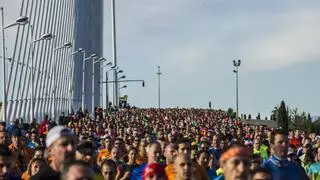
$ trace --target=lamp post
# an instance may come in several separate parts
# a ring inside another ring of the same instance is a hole
[[[56,80],[56,66],[54,66],[53,77],[53,102],[52,111],[53,117],[52,115],[53,120],[55,120],[56,114],[56,103],[57,99],[56,97],[57,93]],[[56,51],[62,49],[66,48],[70,48],[72,47],[72,43],[71,42],[67,42],[65,43],[61,46],[58,47],[54,49],[54,55]]]
[[[106,85],[105,84],[106,88],[105,86],[106,90],[106,109],[108,112],[109,106],[109,88],[108,83],[105,83]],[[110,69],[106,71],[106,81],[104,82],[108,82],[109,81],[108,78],[109,80],[108,76],[108,72],[115,69],[113,68],[115,67],[111,67]],[[104,66],[107,66],[109,63],[108,63]],[[110,65],[112,64],[110,61]]]
[[[34,69],[33,71],[34,63],[34,49],[35,43],[44,40],[50,40],[55,37],[54,36],[54,35],[50,33],[48,33],[41,36],[38,39],[34,40],[30,43],[30,47],[32,48],[31,55],[31,64],[30,68],[31,74],[31,81],[29,85],[30,85],[30,110],[31,108],[30,117],[30,122],[33,121],[34,117],[34,85]]]
[[[88,57],[86,57],[86,53],[84,49],[83,52],[83,58],[82,73],[82,104],[81,106],[83,113],[85,109],[84,104],[85,92],[84,94],[85,88],[85,62],[88,60],[95,58],[97,56],[96,54],[92,54]]]
[[[237,60],[233,60],[233,64],[235,68],[233,71],[236,75],[236,118],[238,118],[239,108],[238,93],[238,77],[239,71],[238,69],[241,63],[241,62],[240,58],[239,60],[235,61]]]
[[[95,63],[101,62],[102,61],[106,61],[106,59],[101,57],[102,58],[100,58],[97,60],[96,61],[94,57],[93,59],[92,66],[92,112],[94,115],[95,103],[95,99],[94,95],[95,97],[95,91],[94,93],[95,89],[95,81],[94,83],[95,79],[94,77],[95,75]]]
[[[121,91],[120,90],[123,89],[127,88],[127,85],[123,85],[123,86],[119,88],[119,96],[119,100],[123,100],[121,98]]]
[[[117,78],[118,88],[119,86],[118,91],[118,96],[117,100],[119,101],[118,104],[120,105],[120,97],[121,99],[120,90],[120,86],[119,88],[120,84],[119,80],[127,78],[125,77],[127,76],[123,75],[122,76]],[[120,70],[116,73],[120,74],[118,73],[123,73],[123,70]]]
[[[160,71],[160,66],[158,66],[158,70],[157,74],[158,76],[158,109],[160,109],[160,76],[162,73]]]
[[[118,106],[118,81],[117,83],[118,76],[117,69],[114,68],[116,68],[118,64],[117,63],[117,57],[116,40],[116,7],[115,0],[111,0],[111,9],[112,33],[112,52],[113,56],[112,57],[113,61],[113,65],[112,67],[114,70],[114,76],[113,80],[115,81],[113,88],[113,96],[114,106]]]
[[[2,69],[3,75],[2,79],[3,85],[3,98],[2,109],[3,121],[6,122],[7,120],[6,114],[7,98],[7,87],[6,70],[6,66],[5,59],[6,61],[5,52],[5,37],[4,30],[11,27],[18,25],[24,25],[28,23],[28,17],[22,16],[16,19],[16,22],[13,23],[7,26],[4,25],[4,11],[3,7],[0,7],[1,13],[1,18],[2,24],[1,22],[2,38],[2,53],[3,51],[2,57],[3,63],[2,61],[3,71]]]
[[[112,64],[112,62],[107,62],[106,64],[102,66],[100,64],[100,82],[103,81],[103,71],[104,67],[111,66]],[[103,103],[104,105],[103,100],[103,87],[101,83],[100,88],[100,99],[101,103],[100,101],[101,107],[103,107]]]
[[[72,100],[74,89],[74,84],[73,73],[72,76],[70,77],[72,77],[69,87],[70,88],[69,91],[69,113],[73,112],[72,111],[72,103],[73,105]],[[79,48],[79,49],[71,53],[70,56],[72,56],[78,53],[80,53],[84,51],[84,50],[83,48]],[[72,73],[72,70],[70,70],[71,72]]]
[[[108,111],[109,101],[109,92],[107,91],[109,91],[108,87],[108,83],[107,82],[105,86],[106,90],[106,98],[105,96],[106,100],[106,105],[105,107]],[[106,81],[108,81],[108,73],[111,69],[112,70],[114,69],[112,68],[108,70],[106,70]],[[112,64],[112,62],[109,62],[103,66],[102,69],[105,67],[113,65]]]

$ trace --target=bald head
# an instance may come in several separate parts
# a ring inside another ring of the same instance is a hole
[[[161,147],[161,145],[157,142],[153,143],[152,143],[147,146],[147,150],[148,164],[157,163],[161,162],[160,161],[160,158],[162,154]]]
[[[166,156],[166,161],[167,165],[169,164],[173,164],[174,162],[174,160],[177,155],[177,149],[175,144],[171,143],[170,144],[166,146],[164,154],[165,158]]]
[[[175,159],[174,163],[174,167],[175,175],[176,179],[189,180],[192,178],[192,161],[190,156],[185,154],[179,154]]]

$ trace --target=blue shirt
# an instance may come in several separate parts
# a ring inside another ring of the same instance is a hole
[[[133,169],[131,174],[130,176],[130,180],[142,180],[143,172],[144,169],[147,165],[147,163],[143,163],[145,164],[142,164],[136,168]]]
[[[219,176],[214,179],[216,180],[224,180],[224,176]]]
[[[211,169],[208,169],[207,173],[209,177],[210,180],[212,180],[216,179],[217,175],[215,171]]]
[[[320,179],[320,163],[318,162],[311,164],[307,170],[308,175],[311,175],[312,179],[312,180],[316,180]]]
[[[214,154],[215,159],[215,163],[216,167],[219,167],[219,160],[221,156],[222,152],[222,149],[218,148],[220,149],[213,148],[213,147],[208,150],[208,151],[210,155],[213,154]]]
[[[289,162],[287,159],[282,160],[279,158],[275,156],[271,156],[268,160],[264,162],[262,166],[269,170],[271,172],[273,179],[274,180],[303,180],[307,178],[307,176],[303,169],[299,167],[296,163]]]

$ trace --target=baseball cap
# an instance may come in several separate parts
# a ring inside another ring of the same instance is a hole
[[[49,147],[51,145],[57,140],[61,137],[64,136],[74,136],[74,133],[69,129],[65,127],[58,125],[60,126],[56,126],[49,130],[49,131],[46,138],[46,146]]]
[[[288,150],[287,156],[288,155],[294,154],[293,148],[289,147]]]
[[[20,137],[22,134],[20,129],[14,129],[12,132],[12,136]]]
[[[76,150],[82,154],[89,155],[93,155],[95,151],[95,147],[93,143],[89,141],[82,141],[84,142],[80,142],[76,147]]]
[[[102,138],[102,140],[111,139],[111,136],[109,134],[105,134]]]

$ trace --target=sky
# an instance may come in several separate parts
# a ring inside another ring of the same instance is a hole
[[[120,90],[122,95],[127,94],[129,104],[141,107],[158,107],[158,85],[157,66],[161,66],[161,107],[184,107],[207,108],[210,100],[213,108],[226,110],[229,106],[235,109],[235,75],[233,71],[233,60],[241,59],[241,65],[239,69],[239,114],[245,113],[250,114],[254,117],[260,112],[262,118],[269,116],[274,107],[280,104],[281,100],[285,101],[289,108],[297,108],[314,116],[320,115],[320,79],[320,73],[318,69],[320,65],[320,22],[320,1],[316,0],[305,1],[293,0],[271,0],[267,1],[245,0],[239,1],[230,0],[116,0],[117,54],[119,67],[123,70],[128,79],[145,79],[145,88],[139,83],[125,83],[128,87]],[[105,0],[103,40],[104,44],[104,57],[112,60],[112,46],[110,0]],[[14,1],[0,0],[0,6],[4,2],[8,5],[13,5]]]

